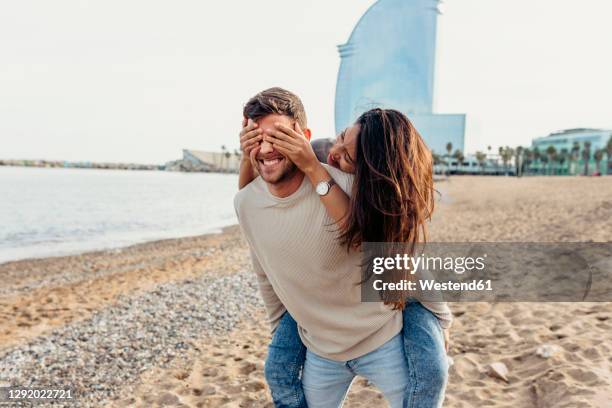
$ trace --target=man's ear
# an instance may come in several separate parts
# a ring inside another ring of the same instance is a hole
[[[303,131],[304,136],[310,141],[311,139],[311,130],[309,128],[305,128]]]
[[[306,128],[302,130],[300,126],[297,121],[294,124],[294,130],[298,132],[298,133],[302,133],[306,138],[306,139],[310,141],[311,139],[311,130],[308,128]]]

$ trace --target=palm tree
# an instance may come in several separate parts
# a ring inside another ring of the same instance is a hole
[[[219,168],[220,170],[223,169],[224,158],[226,157],[225,152],[226,154],[226,150],[227,150],[225,145],[222,145],[221,147],[222,155],[221,153]]]
[[[228,151],[226,151],[224,155],[226,160],[226,168],[223,170],[228,171],[229,169],[229,160],[231,157],[231,153]]]
[[[442,161],[440,155],[439,155],[432,150],[432,157],[434,164],[434,165],[438,165],[442,163]]]
[[[441,156],[434,151],[433,150],[431,151],[434,168],[434,174],[436,174],[436,171],[439,170],[439,166],[442,165],[444,166],[444,162]],[[442,170],[442,175],[445,175],[445,170]]]
[[[602,149],[597,149],[594,153],[594,157],[593,155],[596,165],[596,173],[601,174],[600,169],[600,165],[604,155],[604,150]]]
[[[607,174],[612,174],[612,134],[611,134],[605,148],[607,156]]]
[[[590,149],[591,147],[591,143],[590,141],[586,141],[583,148],[582,153],[582,158],[584,161],[584,175],[588,175],[589,173],[589,162],[591,157],[591,153]]]
[[[560,161],[560,153],[556,152],[551,156],[550,160],[551,162],[550,166],[552,170],[551,174],[555,175],[558,174],[559,170],[558,162]]]
[[[499,146],[499,153],[502,159],[505,175],[508,175],[508,164],[513,156],[514,154],[514,149],[510,148],[509,146],[503,147]]]
[[[548,162],[548,156],[544,155],[543,154],[540,158],[541,163],[544,170],[547,168]]]
[[[522,158],[523,148],[522,146],[518,146],[515,150],[515,166],[516,176],[519,177],[521,176]]]
[[[450,173],[450,160],[452,149],[453,146],[451,142],[448,142],[446,145],[446,149],[447,153],[446,158],[447,156],[447,172]]]
[[[458,172],[459,169],[459,166],[463,164],[464,156],[461,150],[457,149],[453,154],[453,156],[456,160],[457,158],[457,164],[456,168]]]
[[[241,157],[241,153],[238,149],[234,149],[234,154],[233,152],[235,159],[236,157],[236,170],[239,170],[240,163]]]
[[[529,170],[529,168],[533,161],[533,153],[529,148],[525,148],[523,151],[523,162],[521,168],[521,172],[524,173],[526,169]]]
[[[551,168],[554,162],[554,160],[553,160],[557,152],[555,147],[553,145],[549,145],[546,150],[547,158],[548,156],[549,170],[549,175],[552,174],[552,170]]]
[[[536,146],[533,150],[533,158],[535,163],[536,161],[537,167],[536,171],[539,175],[540,166],[540,164],[541,154],[539,148]]]
[[[508,146],[506,146],[506,151],[507,159],[506,159],[509,164],[515,154],[515,149],[512,148]]]
[[[571,156],[570,154],[572,165],[571,173],[576,175],[576,171],[574,162],[577,162],[579,158],[580,147],[578,142],[574,142],[571,151]]]
[[[476,159],[479,164],[481,170],[481,174],[483,174],[487,156],[484,152],[478,151],[475,153]]]
[[[569,156],[569,154],[567,148],[562,148],[558,157],[558,160],[561,167],[561,174],[564,174],[564,163],[568,160]]]

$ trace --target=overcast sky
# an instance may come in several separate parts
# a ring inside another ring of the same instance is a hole
[[[93,1],[59,0],[18,0],[0,4],[0,158],[29,158],[160,163],[181,157],[181,148],[219,150],[222,143],[231,149],[237,148],[242,106],[253,93],[271,86],[283,86],[299,94],[305,103],[314,137],[333,136],[335,83],[340,60],[335,46],[346,42],[354,25],[374,0],[248,1],[244,0],[204,1],[115,0]],[[446,0],[439,22],[436,112],[468,114],[466,150],[470,152],[491,146],[528,144],[532,139],[566,127],[612,127],[612,0]]]

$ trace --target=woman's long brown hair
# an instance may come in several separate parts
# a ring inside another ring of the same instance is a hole
[[[359,117],[355,123],[360,126],[357,140],[355,164],[356,168],[350,207],[339,239],[349,248],[359,247],[365,242],[399,243],[413,255],[417,243],[427,241],[427,221],[431,219],[434,208],[433,163],[432,154],[413,125],[405,115],[397,110],[376,108],[366,112]],[[402,309],[405,304],[405,297],[398,298],[397,294],[383,293],[384,304],[392,304],[395,309]]]

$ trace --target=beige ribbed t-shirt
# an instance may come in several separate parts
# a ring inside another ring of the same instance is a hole
[[[308,349],[320,356],[339,361],[344,361],[359,357],[379,347],[398,333],[402,327],[402,314],[381,303],[361,302],[361,293],[359,283],[361,279],[360,256],[358,252],[349,252],[339,244],[334,224],[309,181],[305,178],[296,192],[289,196],[282,198],[272,195],[262,179],[258,177],[235,195],[234,203],[241,227],[250,246],[254,272],[257,276],[261,293],[273,331],[286,309],[297,322],[300,337]],[[434,312],[444,328],[449,326],[452,314],[445,303],[422,304]],[[344,191],[350,194],[353,176],[326,165],[329,173]]]

